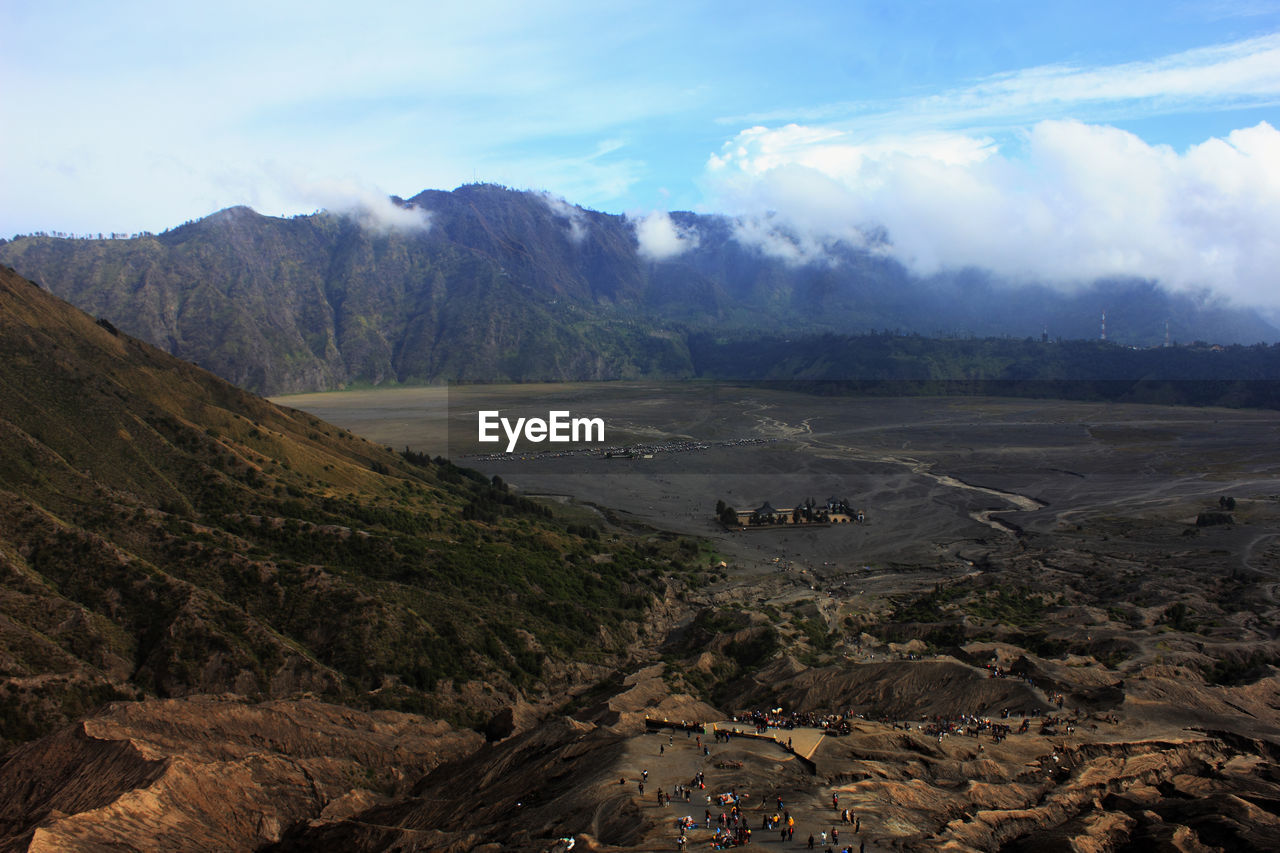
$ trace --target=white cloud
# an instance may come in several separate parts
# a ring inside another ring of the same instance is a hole
[[[546,191],[535,193],[547,206],[552,213],[566,222],[570,241],[576,245],[580,245],[586,238],[589,230],[589,224],[582,208],[569,203],[563,198]]]
[[[1209,104],[1220,109],[1246,101],[1271,101],[1280,95],[1280,33],[1227,44],[1199,48],[1150,60],[1093,68],[1079,68],[1068,65],[1043,66],[991,77],[975,85],[925,100],[940,107],[985,113],[1016,113],[1032,108],[1042,115],[1045,107],[1119,101],[1149,100],[1168,102],[1182,109],[1191,104]]]
[[[658,211],[637,219],[628,217],[636,234],[639,255],[648,260],[657,261],[672,258],[697,247],[701,241],[695,230],[683,228],[676,225],[667,213]]]
[[[366,228],[390,231],[429,231],[432,224],[431,212],[408,203],[398,205],[388,197],[382,197],[378,201],[351,200],[346,208],[330,208],[353,218]]]
[[[1220,110],[1254,106],[1274,106],[1280,99],[1280,32],[1240,41],[1197,48],[1147,60],[1093,67],[1064,64],[1043,65],[992,75],[925,96],[883,101],[844,102],[719,119],[724,124],[774,124],[787,121],[823,122],[824,128],[809,128],[809,132],[835,131],[852,134],[862,142],[896,134],[911,134],[942,129],[1008,129],[1051,118],[1086,118],[1096,121],[1197,110]]]
[[[1026,134],[1018,157],[1007,153],[985,137],[933,134],[858,144],[851,134],[827,128],[751,128],[738,134],[707,164],[708,183],[724,205],[742,214],[738,238],[775,255],[812,261],[831,240],[861,241],[879,225],[888,232],[884,250],[921,275],[972,264],[1011,278],[1072,284],[1114,274],[1153,278],[1179,289],[1210,289],[1243,304],[1280,306],[1275,276],[1280,266],[1280,132],[1265,122],[1208,140],[1181,153],[1109,126],[1055,120],[1038,122]]]
[[[397,204],[387,193],[353,180],[315,179],[294,175],[279,181],[280,193],[290,206],[309,205],[352,218],[364,227],[376,230],[397,231],[429,230],[431,226],[431,212],[410,204]]]

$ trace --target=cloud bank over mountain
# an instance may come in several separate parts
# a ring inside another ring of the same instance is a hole
[[[9,49],[1,60],[10,133],[0,135],[0,235],[156,231],[222,208],[245,205],[272,216],[347,209],[377,227],[420,227],[421,220],[375,198],[485,182],[549,193],[573,244],[589,236],[572,204],[643,219],[636,238],[648,259],[677,257],[694,239],[674,226],[688,219],[638,216],[654,210],[738,214],[741,238],[795,264],[829,257],[835,239],[890,252],[919,272],[976,264],[1012,280],[1074,282],[1121,274],[1263,306],[1280,304],[1267,279],[1276,258],[1276,130],[1280,125],[1280,7],[1273,3],[1108,3],[1098,0],[1029,5],[860,3],[748,4],[730,20],[709,4],[522,4],[506,0],[385,5],[375,9],[293,2],[219,5],[77,4],[73,15],[47,4],[0,4]]]
[[[638,253],[647,260],[658,261],[675,257],[698,247],[700,240],[695,229],[683,228],[675,223],[667,212],[658,211],[636,219],[628,218],[634,229],[638,245]]]
[[[565,223],[569,240],[575,245],[581,245],[588,235],[589,225],[583,208],[570,203],[566,199],[543,190],[535,195],[545,203],[548,208],[554,215]]]
[[[282,193],[292,198],[314,204],[317,208],[352,218],[366,228],[381,231],[427,231],[432,225],[430,211],[398,201],[379,189],[351,179],[337,180],[285,173],[275,174],[273,184],[279,187]]]
[[[830,240],[866,241],[866,235],[884,228],[884,250],[919,274],[969,266],[983,267],[1007,278],[1073,284],[1109,276],[1152,278],[1179,290],[1208,290],[1242,304],[1280,306],[1274,277],[1280,259],[1280,132],[1265,122],[1177,151],[1114,127],[1071,120],[1039,121],[1010,145],[963,133],[928,133],[862,143],[851,130],[793,124],[774,129],[758,126],[740,132],[707,162],[707,183],[720,201],[743,217],[738,236],[772,254],[812,258]],[[797,236],[781,240],[779,228]]]

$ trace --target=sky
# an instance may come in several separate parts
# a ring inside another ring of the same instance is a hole
[[[1070,287],[1104,276],[1137,276],[1234,304],[1280,307],[1280,2],[815,2],[589,2],[237,3],[4,1],[0,6],[0,116],[0,237],[46,230],[78,233],[158,231],[238,203],[275,216],[384,204],[387,197],[481,181],[546,192],[548,199],[631,217],[642,253],[660,261],[697,245],[698,235],[677,230],[665,211],[688,210],[736,216],[739,239],[797,263],[821,259],[832,241],[845,240],[887,252],[920,274],[978,265],[1012,281],[1043,281]]]

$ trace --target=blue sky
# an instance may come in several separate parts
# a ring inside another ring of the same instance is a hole
[[[158,230],[239,202],[273,215],[306,212],[480,180],[545,191],[576,204],[648,219],[654,256],[680,251],[698,237],[675,232],[659,212],[683,208],[741,216],[741,235],[766,250],[805,259],[829,243],[885,226],[895,255],[920,272],[977,263],[1009,276],[1078,282],[1100,274],[1137,274],[1259,305],[1280,302],[1269,273],[1280,266],[1280,2],[1059,3],[628,3],[624,2],[308,3],[89,3],[8,1],[0,9],[7,49],[0,54],[0,236],[46,229],[75,232]]]

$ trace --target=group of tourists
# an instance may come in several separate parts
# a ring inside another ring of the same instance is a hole
[[[1039,720],[1039,734],[1043,736],[1055,736],[1059,734],[1072,734],[1080,723],[1079,717],[1074,715],[1052,715],[1042,718],[1037,708],[1029,714],[1021,711],[1021,721],[1017,727],[990,718],[967,714],[952,716],[935,715],[931,718],[923,716],[914,728],[929,737],[936,737],[940,744],[945,736],[965,736],[976,739],[988,733],[996,744],[1002,742],[1012,734],[1028,734],[1033,720]],[[893,729],[913,730],[913,724],[893,722]],[[1007,708],[1000,712],[1000,719],[1010,719],[1011,713]]]
[[[687,786],[677,784],[670,795],[665,793],[661,787],[657,792],[658,805],[661,807],[669,806],[672,799],[682,800],[686,803],[692,802],[692,790]]]
[[[1040,735],[1071,734],[1082,721],[1077,713],[1054,714],[1037,706],[1024,710],[1003,709],[989,717],[967,714],[923,716],[918,721],[878,720],[896,730],[914,731],[941,741],[948,736],[980,738],[986,733],[997,744],[1014,734],[1025,735],[1036,722]],[[733,717],[733,723],[743,724],[743,731],[712,728],[716,744],[728,744],[736,736],[769,735],[769,729],[788,731],[799,728],[817,728],[830,735],[848,734],[854,721],[865,718],[860,714],[801,712],[773,708],[745,712]],[[732,789],[726,793],[707,796],[703,827],[712,833],[711,848],[724,849],[751,844],[752,830],[748,827],[746,795]],[[825,853],[865,853],[865,840],[861,840],[861,816],[840,804],[838,791],[831,794],[831,808],[838,816],[840,823],[807,839],[807,849],[820,849]],[[777,832],[781,843],[795,842],[796,821],[780,795],[762,795],[760,803],[750,810],[762,814],[757,833]],[[657,794],[659,806],[669,806],[672,799],[694,802],[693,796],[707,787],[703,771],[698,771],[688,783],[675,784],[670,795],[660,788]],[[683,730],[705,759],[709,756],[709,747],[702,739],[706,729],[702,723],[646,721],[653,728],[660,726]],[[1056,746],[1048,771],[1062,773],[1073,759],[1069,749]],[[679,849],[686,847],[689,831],[698,827],[691,815],[677,819]],[[987,666],[993,678],[1022,677],[996,666]],[[839,847],[841,826],[858,844]],[[1051,704],[1063,708],[1065,698],[1061,693],[1047,692]],[[674,744],[674,736],[668,736],[658,755],[664,756]],[[742,767],[742,761],[726,761],[716,766],[726,769]],[[791,750],[791,742],[780,735],[776,739],[779,746]],[[1114,724],[1119,720],[1114,715],[1097,719]],[[645,769],[640,780],[641,793],[649,772]]]
[[[820,714],[808,712],[788,711],[778,709],[752,711],[733,717],[733,722],[746,724],[754,727],[757,733],[764,733],[770,728],[789,730],[800,727],[825,729],[837,729],[848,721],[844,714]]]
[[[762,794],[758,803],[749,803],[747,794],[732,788],[722,793],[707,792],[702,825],[698,824],[692,814],[674,818],[677,848],[684,851],[694,830],[704,830],[712,834],[709,839],[699,840],[717,851],[749,845],[753,840],[753,829],[748,820],[748,810],[760,816],[751,819],[756,839],[764,833],[776,832],[779,841],[831,853],[865,853],[865,841],[861,840],[861,816],[846,806],[841,806],[839,792],[831,794],[831,807],[838,818],[826,831],[796,838],[797,820],[780,793]],[[742,713],[733,721],[753,727],[759,734],[771,729],[793,730],[802,726],[830,730],[848,722],[849,718],[843,715],[800,712],[783,712],[780,708]],[[657,806],[668,807],[673,799],[687,803],[706,788],[705,772],[699,770],[687,780],[657,791]],[[706,758],[709,751],[699,732],[707,731],[702,725],[681,723],[692,746]],[[657,753],[665,762],[670,760],[675,747],[674,734],[668,734]],[[736,732],[713,729],[715,743],[728,743]],[[858,843],[840,846],[841,827]],[[641,786],[649,779],[649,770],[644,769],[638,781]],[[740,768],[741,762],[732,762],[724,766]],[[787,743],[780,739],[777,744],[786,747]]]

